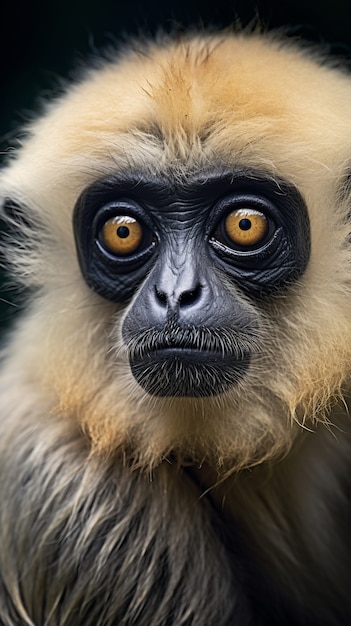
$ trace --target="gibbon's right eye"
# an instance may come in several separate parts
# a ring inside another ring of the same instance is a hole
[[[134,209],[122,204],[119,206],[104,206],[101,211],[97,214],[93,228],[95,233],[94,237],[100,253],[112,262],[125,264],[131,262],[132,264],[139,259],[141,260],[154,249],[157,239],[152,227],[151,223],[147,224],[147,218],[136,204]]]
[[[133,254],[139,250],[144,238],[143,225],[133,217],[128,215],[117,215],[107,220],[100,229],[99,236],[99,243],[110,253],[117,256],[121,255],[124,256]]]
[[[134,181],[123,184],[115,182],[109,186],[105,181],[99,181],[82,193],[74,207],[73,226],[79,264],[83,276],[88,285],[98,294],[114,302],[125,303],[129,301],[157,258],[159,238],[156,225],[144,205],[125,193],[132,185],[134,191]]]

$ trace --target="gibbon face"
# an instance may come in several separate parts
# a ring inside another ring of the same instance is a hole
[[[74,225],[83,276],[91,287],[108,300],[129,305],[121,329],[122,340],[126,347],[132,374],[143,389],[152,395],[172,397],[203,397],[221,394],[246,376],[251,360],[259,349],[259,332],[260,320],[254,308],[242,298],[243,293],[258,301],[285,291],[288,284],[297,280],[306,267],[310,244],[308,215],[304,201],[295,188],[269,180],[258,171],[245,170],[226,171],[219,167],[217,171],[202,171],[177,184],[161,174],[141,176],[133,171],[93,183],[78,201],[74,213]]]
[[[46,391],[49,406],[83,425],[95,451],[111,452],[122,445],[144,464],[155,465],[170,452],[198,460],[209,457],[219,469],[245,467],[286,452],[301,426],[325,417],[327,409],[348,382],[350,353],[349,238],[350,80],[342,71],[328,66],[315,56],[267,35],[190,35],[178,41],[165,40],[96,65],[56,100],[32,126],[16,157],[3,172],[0,182],[1,195],[22,206],[10,219],[18,248],[9,247],[8,256],[21,280],[35,291],[30,313],[15,331],[17,350],[22,351],[23,375]]]

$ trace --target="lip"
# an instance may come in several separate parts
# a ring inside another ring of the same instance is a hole
[[[231,385],[235,385],[245,374],[250,362],[250,354],[234,355],[208,350],[201,350],[197,348],[169,346],[159,347],[142,355],[130,355],[130,364],[132,373],[139,385],[152,395],[163,397],[177,396],[182,397],[202,397],[218,395],[226,391]]]
[[[162,360],[167,359],[178,359],[195,363],[219,363],[224,361],[228,361],[228,359],[235,358],[229,355],[225,356],[218,351],[213,351],[206,349],[202,350],[197,348],[186,348],[178,346],[168,346],[166,347],[159,348],[149,353],[143,360],[156,359]]]

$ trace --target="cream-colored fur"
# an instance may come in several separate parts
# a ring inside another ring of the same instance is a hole
[[[346,403],[351,371],[351,248],[349,242],[351,131],[351,77],[314,54],[272,36],[236,34],[193,34],[176,41],[168,38],[108,60],[87,71],[31,125],[20,149],[15,151],[0,176],[0,195],[21,204],[28,221],[12,224],[15,242],[9,242],[7,255],[16,279],[34,290],[30,307],[16,326],[5,349],[1,379],[0,440],[4,455],[4,481],[13,482],[20,461],[35,480],[22,512],[10,500],[0,536],[1,543],[13,541],[10,516],[31,516],[43,503],[49,481],[51,514],[17,533],[18,550],[29,550],[32,531],[40,534],[32,572],[51,567],[49,555],[39,562],[45,536],[54,536],[62,521],[61,538],[81,525],[81,536],[71,548],[84,565],[85,543],[98,517],[119,516],[118,497],[128,506],[125,492],[110,502],[107,495],[99,511],[92,494],[98,498],[108,464],[108,486],[122,474],[123,489],[136,495],[141,512],[126,514],[126,528],[140,514],[142,533],[150,526],[150,541],[172,554],[182,532],[191,534],[170,564],[170,580],[179,574],[184,595],[179,601],[183,617],[175,617],[171,599],[155,622],[150,621],[154,605],[146,574],[133,561],[143,549],[141,537],[128,541],[130,575],[145,605],[141,615],[123,604],[132,592],[122,584],[118,601],[109,598],[119,593],[112,578],[91,574],[94,585],[102,584],[101,600],[80,588],[70,594],[71,570],[55,555],[52,567],[61,566],[51,590],[47,579],[40,588],[27,581],[32,563],[7,551],[0,567],[6,598],[0,601],[0,620],[7,626],[22,624],[78,626],[216,624],[275,624],[237,609],[226,584],[228,553],[219,564],[217,544],[209,549],[209,562],[197,569],[194,537],[210,533],[205,498],[196,502],[179,466],[189,463],[199,464],[190,476],[220,509],[230,536],[240,525],[263,569],[299,609],[288,624],[303,624],[310,609],[316,624],[345,624],[351,620],[344,580],[336,584],[347,565],[329,566],[343,551],[337,525],[327,505],[339,493],[350,449]],[[126,310],[94,294],[83,281],[76,256],[71,213],[79,195],[92,181],[125,168],[152,173],[164,172],[178,180],[219,163],[229,170],[245,166],[261,171],[274,180],[284,179],[297,187],[307,203],[311,227],[311,257],[305,274],[285,294],[259,306],[260,346],[246,377],[223,395],[204,399],[159,399],[147,395],[132,378],[119,329]],[[111,602],[111,613],[102,618],[77,617],[87,604],[90,596],[100,608]],[[89,488],[86,477],[65,499],[64,494],[76,471],[90,476],[93,468],[99,475]],[[184,524],[167,532],[162,520],[171,520],[173,504],[181,509],[184,496]],[[184,550],[189,551],[189,566],[200,575],[189,583],[192,593],[186,595]],[[203,601],[212,585],[211,567],[218,574],[218,588],[205,611]],[[100,553],[103,573],[111,553],[106,547]],[[62,439],[62,458],[48,454]],[[143,493],[150,488],[151,505],[145,504]],[[48,477],[50,462],[56,475]]]

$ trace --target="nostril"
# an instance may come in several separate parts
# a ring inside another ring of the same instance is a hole
[[[194,304],[199,297],[201,292],[201,285],[198,285],[198,286],[191,290],[189,290],[185,291],[180,294],[178,302],[179,302],[179,306],[188,306]]]
[[[179,307],[180,308],[190,306],[194,304],[199,300],[202,290],[200,283],[195,288],[181,291],[179,295],[175,292],[169,293],[166,291],[161,290],[156,286],[154,287],[156,299],[163,307],[167,307],[171,310],[175,310]]]

